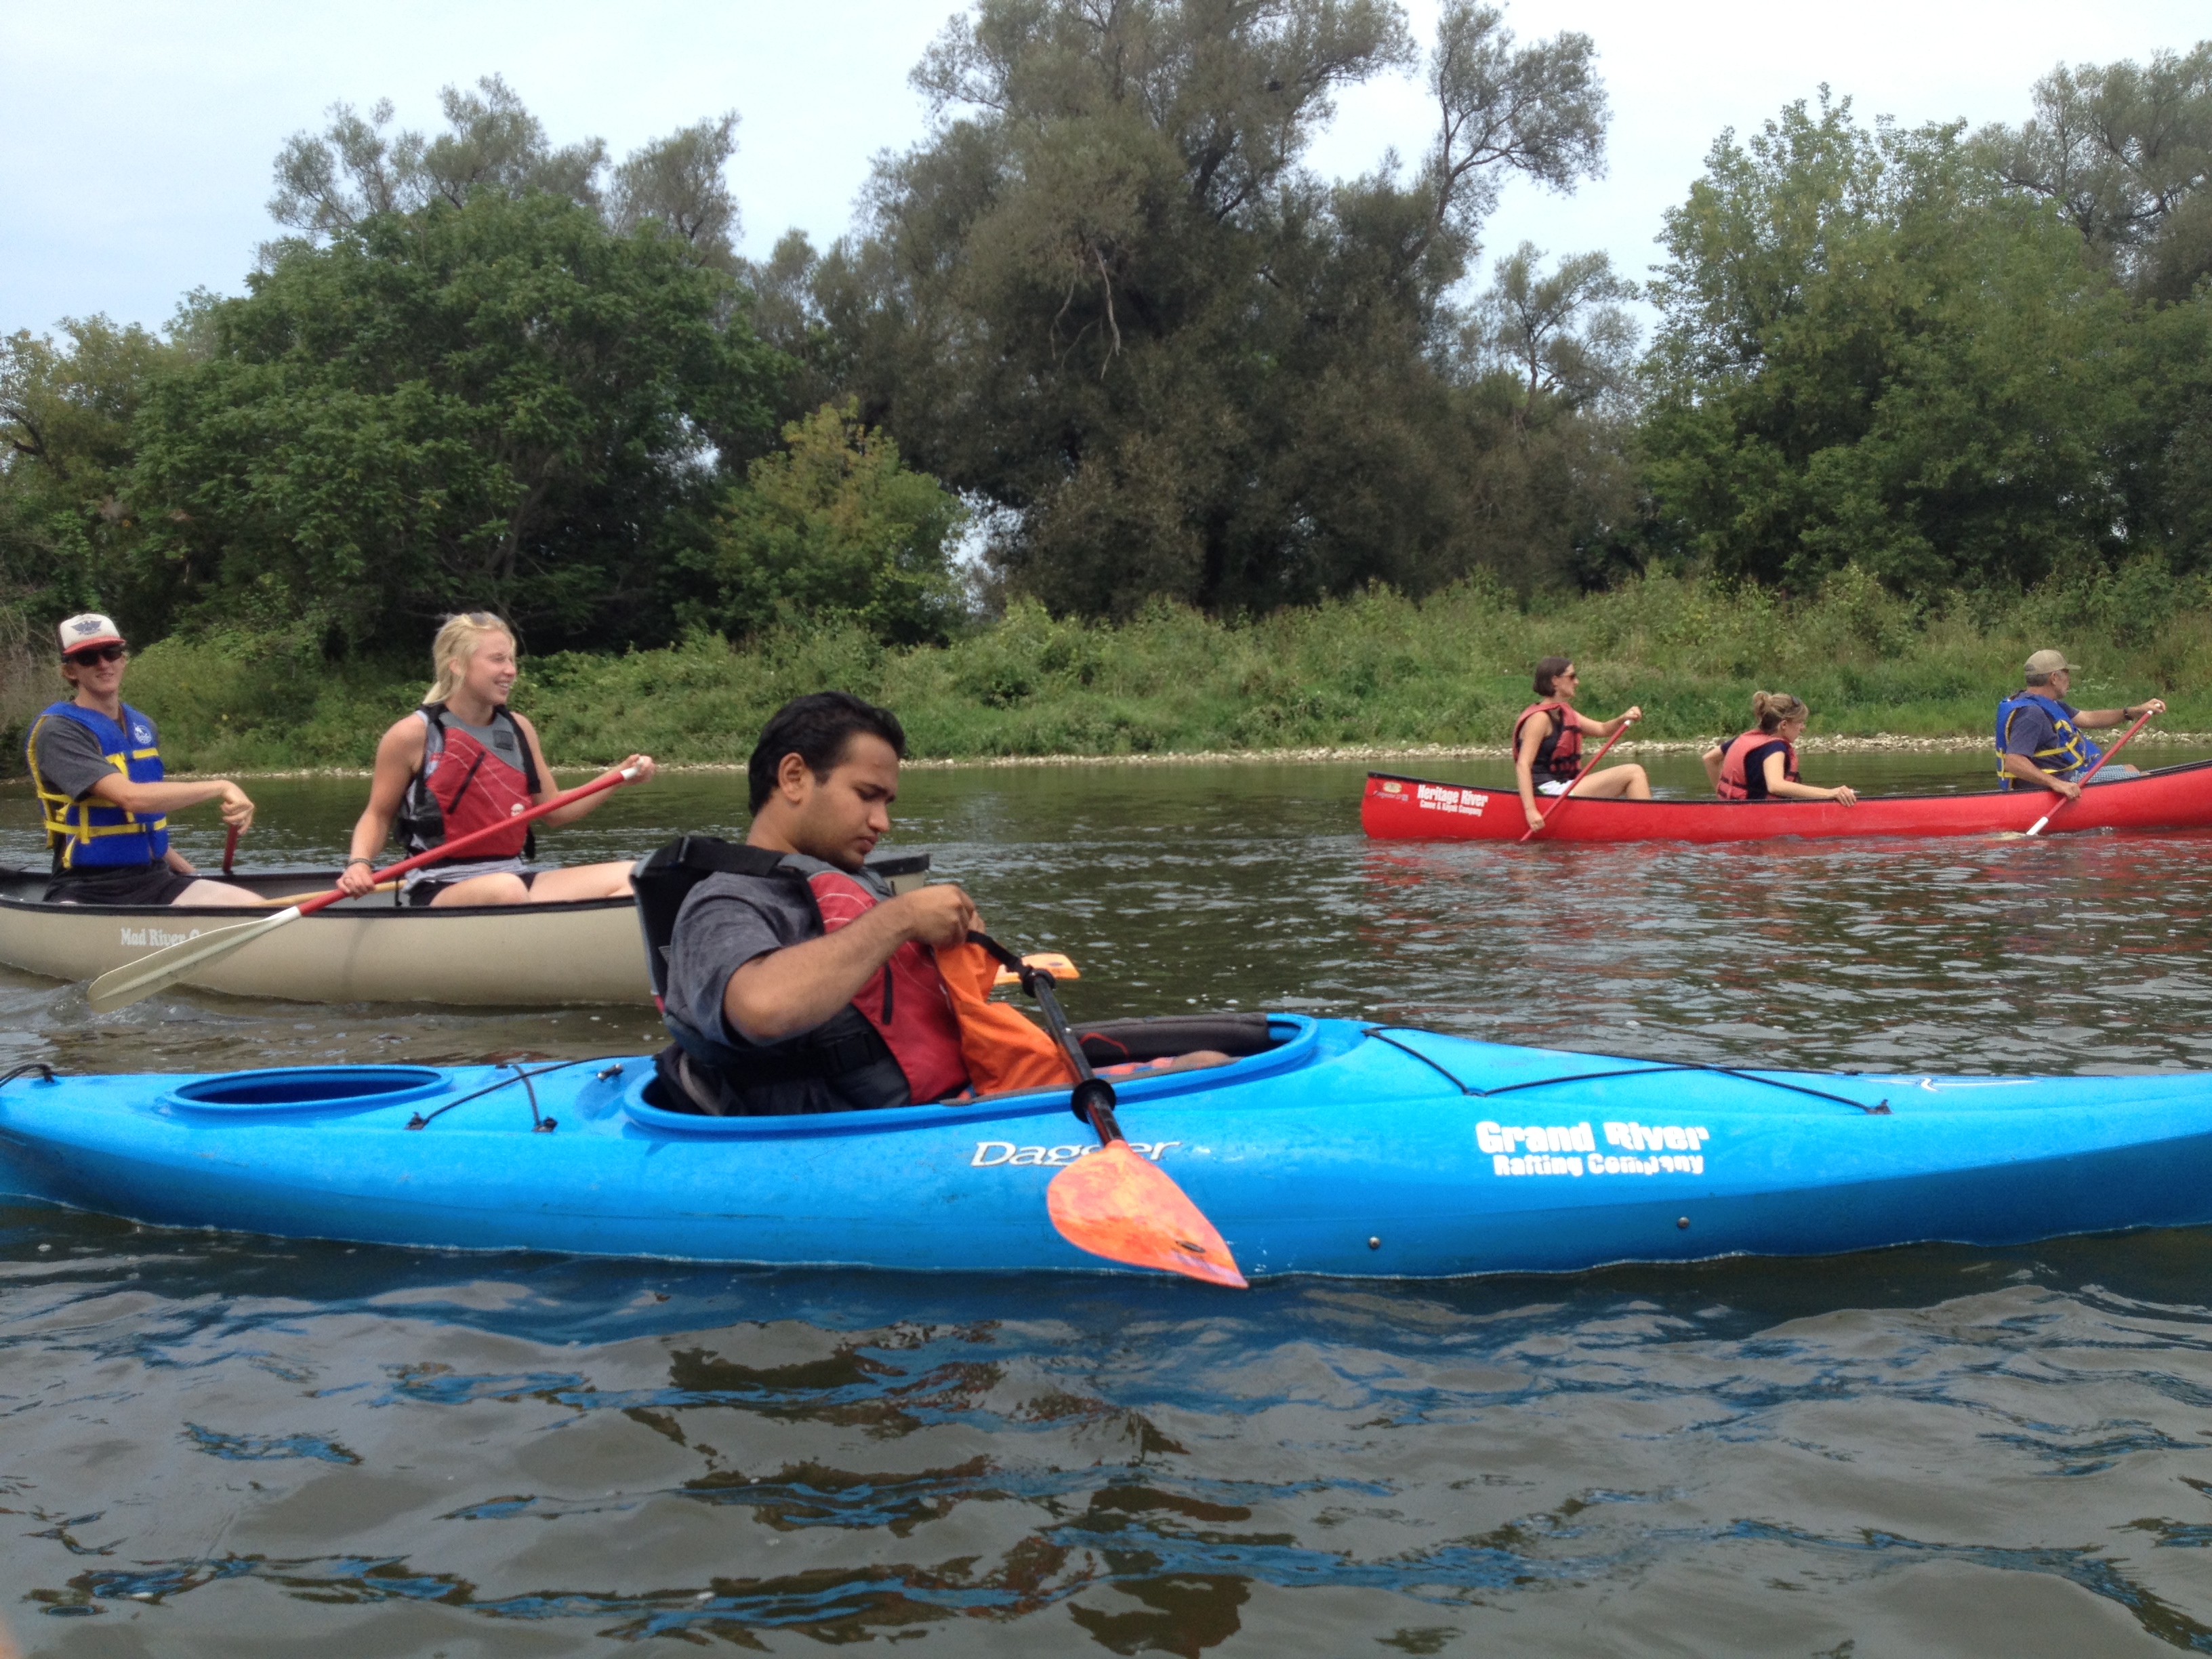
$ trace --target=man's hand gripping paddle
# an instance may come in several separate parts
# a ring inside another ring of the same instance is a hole
[[[1066,1054],[1078,1079],[1071,1103],[1077,1116],[1091,1124],[1102,1146],[1061,1170],[1048,1184],[1047,1198],[1050,1218],[1061,1236],[1084,1251],[1127,1265],[1173,1272],[1213,1284],[1243,1289],[1248,1285],[1218,1232],[1166,1173],[1131,1148],[1117,1127],[1113,1087],[1095,1074],[1056,1000],[1052,971],[1024,962],[985,934],[971,932],[968,938],[1018,975],[1024,989],[1036,1000],[1049,1030]]]
[[[2146,710],[2109,750],[2105,750],[2080,781],[2084,788],[2102,768],[2153,715],[2153,711]],[[2028,838],[2039,835],[2057,814],[2078,796],[2063,798],[2024,833]]]
[[[89,988],[88,1000],[94,1011],[103,1012],[123,1007],[171,984],[191,970],[229,953],[305,915],[328,907],[346,896],[343,890],[333,889],[294,904],[274,915],[239,925],[216,929],[152,953],[100,976]],[[498,823],[457,837],[376,872],[380,884],[466,848],[490,836],[543,817],[566,805],[635,779],[634,771],[613,771]]]
[[[1553,817],[1562,811],[1573,796],[1571,785],[1568,793],[1559,797],[1543,815],[1544,824],[1526,830],[1519,839],[1523,843],[1538,833],[1540,828],[1548,827]],[[1613,744],[1622,737],[1634,722],[1626,723],[1609,738],[1578,776],[1586,776],[1593,773]]]

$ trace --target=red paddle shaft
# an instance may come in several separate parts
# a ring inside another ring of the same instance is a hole
[[[2152,716],[2152,711],[2145,711],[2110,748],[2105,751],[2079,781],[2085,787],[2101,769]],[[2038,835],[2062,809],[2077,797],[2064,797],[2024,833],[2030,837]]]
[[[568,805],[635,779],[635,772],[621,769],[559,794],[509,818],[455,838],[374,872],[374,879],[380,884],[430,862],[440,860],[501,832],[541,817]],[[301,915],[313,913],[347,896],[343,889],[334,889],[300,902],[293,908]]]
[[[1609,738],[1578,777],[1592,774],[1613,745],[1625,734],[1632,722],[1625,723]],[[1571,785],[1569,792],[1559,798],[1549,810],[1543,814],[1544,823],[1524,832],[1520,840],[1524,842],[1548,824],[1550,817],[1564,808],[1567,802],[1573,798]]]
[[[228,827],[222,866],[222,872],[226,878],[232,875],[234,858],[240,834],[239,827],[234,824]]]

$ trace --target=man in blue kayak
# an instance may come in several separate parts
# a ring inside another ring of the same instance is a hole
[[[957,885],[933,884],[896,896],[863,863],[888,828],[906,738],[892,713],[842,692],[824,692],[794,699],[771,718],[749,761],[751,822],[745,847],[722,849],[728,866],[696,881],[683,899],[666,945],[664,1016],[678,1046],[661,1069],[695,1109],[714,1115],[780,1115],[884,1107],[940,1098],[968,1085],[958,1028],[929,951],[961,945],[980,923],[975,906]]]
[[[2166,705],[2159,698],[2118,708],[2079,711],[2065,701],[2073,667],[2058,650],[2038,650],[2027,660],[2024,689],[2002,701],[1996,710],[1995,736],[2001,789],[2039,786],[2069,799],[2080,796],[2080,778],[2096,764],[2102,751],[2080,732],[2120,726],[2146,714],[2163,713]],[[2099,775],[2105,777],[2132,775],[2136,768],[2108,764]]]
[[[992,965],[968,940],[982,921],[959,886],[933,884],[896,896],[864,862],[888,830],[906,738],[895,714],[843,692],[799,696],[771,717],[748,763],[752,823],[742,848],[690,836],[641,862],[633,875],[672,1047],[655,1058],[659,1089],[674,1108],[713,1115],[769,1115],[884,1108],[1073,1081],[1054,1041],[987,996]],[[1228,1063],[1225,1051],[1198,1047],[1101,1069],[1121,1077]],[[958,959],[982,970],[982,989],[949,982],[943,964]]]

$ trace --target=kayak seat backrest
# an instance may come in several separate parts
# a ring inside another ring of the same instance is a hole
[[[781,854],[708,836],[686,836],[637,861],[630,871],[652,988],[657,1004],[666,995],[666,957],[678,913],[691,888],[711,874],[729,872],[763,877],[782,876],[802,886],[805,878],[796,871],[781,868]],[[908,891],[926,880],[931,862],[928,853],[886,852],[869,855],[866,866],[885,878],[896,894]]]
[[[1146,1061],[1205,1049],[1217,1050],[1236,1059],[1261,1054],[1276,1046],[1264,1013],[1224,1012],[1192,1015],[1174,1015],[1077,1025],[1075,1030],[1087,1059],[1095,1066]]]
[[[693,887],[710,875],[723,872],[770,876],[778,873],[781,854],[708,836],[686,836],[635,862],[631,873],[651,984],[657,1005],[666,993],[666,953],[683,902]],[[793,872],[793,880],[804,880]]]

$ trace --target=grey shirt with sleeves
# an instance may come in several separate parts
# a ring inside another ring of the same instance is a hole
[[[34,748],[38,771],[48,788],[73,800],[82,800],[101,779],[120,775],[105,757],[96,736],[81,721],[64,716],[42,716],[35,721]],[[158,747],[158,733],[139,747]]]
[[[905,1076],[888,1054],[877,1064],[840,1076],[835,1087],[823,1077],[799,1077],[749,1084],[744,1074],[748,1058],[786,1055],[809,1040],[862,1036],[872,1028],[849,1004],[814,1031],[772,1045],[757,1045],[730,1027],[723,1003],[730,978],[738,968],[769,953],[822,936],[822,924],[810,894],[799,879],[717,872],[694,885],[679,908],[667,953],[664,1017],[680,1045],[694,1058],[716,1067],[750,1114],[768,1115],[857,1109],[911,1103]],[[804,877],[834,866],[794,854],[784,864]],[[863,871],[853,877],[882,899],[891,896],[883,879]]]

